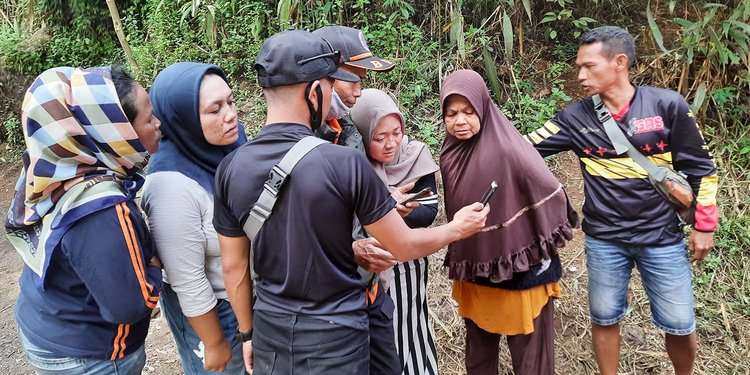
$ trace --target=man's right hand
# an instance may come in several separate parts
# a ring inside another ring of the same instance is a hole
[[[252,375],[253,371],[253,366],[252,345],[252,341],[245,341],[242,345],[243,358],[245,366],[245,369],[247,373]]]
[[[381,247],[383,246],[374,238],[365,238],[353,242],[352,247],[354,254],[356,263],[363,268],[370,272],[377,273],[382,272],[392,267],[397,263],[397,259],[389,252]]]
[[[204,367],[207,371],[216,372],[223,372],[227,364],[231,359],[232,353],[230,345],[226,340],[222,340],[218,345],[204,346]]]
[[[485,227],[486,220],[490,209],[489,205],[484,205],[481,203],[477,202],[462,208],[455,214],[453,220],[448,224],[454,227],[458,234],[460,239],[464,239],[475,234]]]

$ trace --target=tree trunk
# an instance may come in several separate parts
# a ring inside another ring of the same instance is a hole
[[[116,34],[123,50],[128,64],[136,77],[140,77],[140,70],[133,56],[132,50],[130,48],[125,35],[117,7],[114,0],[106,0],[107,5],[111,16]]]

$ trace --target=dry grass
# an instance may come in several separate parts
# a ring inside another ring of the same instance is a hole
[[[750,256],[744,256],[732,261],[727,269],[713,274],[713,285],[703,285],[696,288],[698,308],[698,328],[700,345],[695,374],[715,375],[734,374],[750,374],[750,317],[732,309],[727,301],[750,297],[733,295],[732,291],[740,293],[750,288]],[[597,368],[592,349],[587,297],[587,279],[583,246],[583,233],[577,230],[575,239],[561,252],[565,272],[562,281],[563,297],[555,302],[556,343],[556,366],[558,374],[597,374]],[[631,282],[631,308],[622,326],[622,342],[619,374],[673,374],[671,364],[663,347],[662,335],[651,322],[648,302],[636,270]],[[445,250],[431,256],[431,270],[429,283],[430,311],[437,342],[440,370],[442,375],[465,374],[464,359],[464,322],[457,314],[457,306],[451,297],[451,285],[442,266]],[[583,188],[577,161],[569,154],[554,160],[553,169],[566,186],[573,202],[580,208]],[[512,374],[509,350],[501,339],[500,352],[500,374]],[[696,279],[704,270],[695,269]]]

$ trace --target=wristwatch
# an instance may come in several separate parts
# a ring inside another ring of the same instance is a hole
[[[243,332],[238,329],[237,327],[236,336],[240,342],[245,342],[250,341],[252,340],[253,328],[249,328],[251,329],[246,332]]]

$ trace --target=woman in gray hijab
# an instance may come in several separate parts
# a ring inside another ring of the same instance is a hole
[[[436,173],[439,169],[425,144],[408,138],[404,133],[404,119],[397,105],[389,95],[377,89],[366,89],[351,110],[352,120],[362,136],[367,156],[376,172],[398,203],[397,208],[407,225],[413,228],[431,226],[437,214],[437,197],[433,195],[407,203],[402,203],[418,192],[428,189],[432,192],[436,191]],[[394,335],[404,374],[437,374],[437,356],[427,306],[427,281],[429,264],[427,257],[399,264],[381,274],[386,289],[394,301]]]

